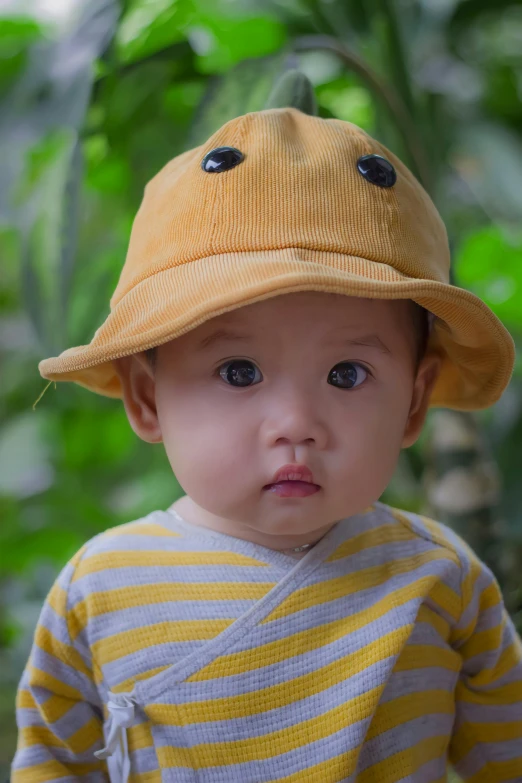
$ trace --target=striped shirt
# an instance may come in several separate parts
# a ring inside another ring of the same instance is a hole
[[[172,509],[155,511],[141,519],[111,529],[91,539],[62,570],[45,601],[17,696],[18,748],[12,765],[12,783],[130,782],[135,783],[397,783],[440,783],[447,780],[448,762],[470,783],[522,782],[522,643],[505,609],[496,579],[462,539],[441,523],[377,502],[363,513],[340,520],[301,559],[182,520]]]

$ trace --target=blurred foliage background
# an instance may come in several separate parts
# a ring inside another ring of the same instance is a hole
[[[517,0],[115,0],[20,0],[2,3],[0,23],[0,347],[2,384],[0,394],[0,775],[6,780],[16,741],[14,698],[41,604],[61,566],[88,539],[104,529],[170,505],[182,493],[161,446],[142,443],[129,426],[122,403],[67,384],[52,384],[35,407],[34,402],[46,385],[38,373],[37,362],[71,346],[88,343],[105,316],[124,261],[131,225],[146,182],[172,157],[203,142],[228,119],[263,108],[279,75],[291,68],[300,68],[314,84],[320,115],[356,122],[401,157],[429,191],[447,224],[452,250],[453,282],[480,295],[509,328],[520,347],[522,326],[522,8]],[[382,499],[400,507],[427,513],[456,528],[495,571],[516,624],[522,630],[522,492],[522,365],[518,359],[513,379],[501,400],[490,409],[473,415],[433,409],[420,441],[402,454],[394,480]]]

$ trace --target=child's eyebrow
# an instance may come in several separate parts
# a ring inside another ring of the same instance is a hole
[[[355,338],[351,338],[343,339],[342,342],[347,344],[360,346],[376,348],[382,353],[389,355],[393,352],[388,348],[376,334],[370,334]]]
[[[240,341],[247,342],[256,339],[251,336],[243,333],[243,334],[224,329],[220,329],[206,336],[202,341],[197,344],[196,351],[203,351],[218,342],[229,342]],[[339,338],[339,330],[335,330],[329,334],[337,336],[338,340],[332,340],[334,342],[352,345],[375,348],[381,352],[386,354],[391,355],[391,351],[376,334],[370,334],[357,337],[349,337]]]
[[[197,351],[202,351],[219,341],[221,342],[230,341],[248,341],[253,339],[252,337],[244,334],[240,334],[222,329],[221,329],[211,333],[195,346]]]

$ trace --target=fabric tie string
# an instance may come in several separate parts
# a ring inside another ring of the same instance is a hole
[[[114,755],[114,759],[110,765],[110,775],[111,783],[127,783],[130,773],[130,759],[128,749],[127,733],[126,729],[133,725],[135,718],[135,709],[136,701],[127,695],[110,693],[107,705],[109,713],[108,734],[105,747],[93,754],[98,759],[105,760]]]

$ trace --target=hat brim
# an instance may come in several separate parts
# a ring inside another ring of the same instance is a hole
[[[485,303],[472,293],[444,282],[406,277],[391,266],[354,256],[302,248],[284,248],[275,250],[220,254],[165,268],[139,281],[117,302],[89,344],[67,349],[57,357],[43,360],[38,365],[41,376],[52,381],[70,381],[104,396],[122,399],[122,389],[112,359],[137,353],[172,340],[222,313],[278,295],[302,291],[319,291],[367,298],[390,299],[411,299],[436,315],[429,345],[442,356],[441,371],[430,400],[430,407],[444,407],[460,410],[472,410],[486,408],[498,400],[511,378],[515,355],[514,343],[508,331]]]

